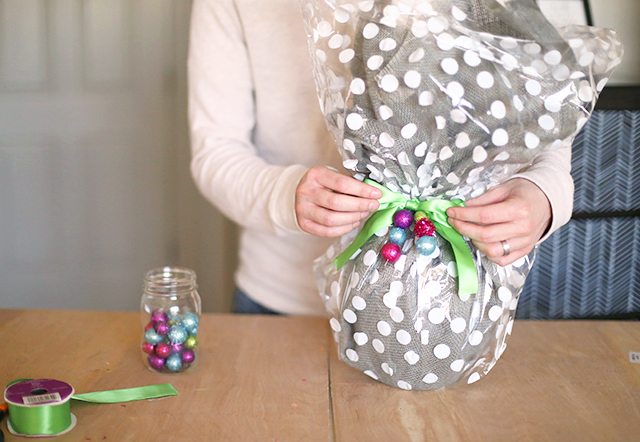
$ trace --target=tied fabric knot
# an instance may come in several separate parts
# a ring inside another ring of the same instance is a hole
[[[435,226],[437,233],[451,245],[455,259],[458,277],[458,296],[463,301],[468,300],[472,294],[476,294],[478,290],[478,280],[476,268],[473,256],[463,237],[448,222],[446,210],[452,207],[464,207],[464,201],[457,199],[450,200],[436,198],[424,200],[420,200],[416,198],[410,198],[406,195],[394,192],[374,181],[368,179],[364,182],[382,191],[382,197],[378,199],[380,205],[378,210],[369,217],[354,240],[334,261],[337,269],[342,268],[353,255],[377,232],[393,224],[393,216],[397,210],[406,209],[425,212]]]

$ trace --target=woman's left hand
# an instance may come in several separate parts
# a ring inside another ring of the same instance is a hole
[[[475,246],[491,260],[501,266],[505,266],[530,253],[549,226],[551,219],[551,209],[549,201],[540,188],[531,181],[521,178],[515,178],[493,188],[482,195],[465,202],[465,207],[448,208],[449,223],[461,234],[471,239]],[[508,245],[509,253],[505,255],[504,240]]]

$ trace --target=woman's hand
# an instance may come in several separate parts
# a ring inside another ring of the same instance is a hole
[[[465,203],[465,207],[448,208],[449,223],[461,234],[470,238],[476,247],[491,260],[501,266],[505,266],[530,253],[549,226],[551,218],[551,206],[546,196],[538,186],[526,179],[518,178],[508,181]],[[510,252],[505,256],[502,241],[507,241]]]
[[[340,236],[358,227],[362,219],[366,218],[380,206],[377,200],[382,196],[380,190],[347,176],[341,174],[326,167],[312,167],[303,177],[298,185],[295,195],[295,210],[299,226],[306,232],[320,237],[335,237]]]

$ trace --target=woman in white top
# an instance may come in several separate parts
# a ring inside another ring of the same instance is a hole
[[[223,213],[241,226],[240,264],[234,278],[240,291],[236,294],[236,311],[249,311],[323,315],[324,311],[312,273],[312,261],[322,254],[333,238],[358,227],[360,222],[377,208],[377,190],[327,166],[341,169],[339,156],[319,110],[298,0],[195,0],[193,5],[189,59],[189,110],[192,150],[192,175],[202,194]],[[573,183],[570,173],[571,145],[540,155],[535,164],[505,183],[466,203],[467,207],[449,209],[450,223],[496,263],[506,265],[524,255],[570,219],[572,209]]]

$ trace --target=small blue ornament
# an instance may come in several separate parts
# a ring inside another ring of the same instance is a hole
[[[416,246],[418,253],[425,256],[429,256],[434,252],[437,247],[437,243],[435,237],[431,236],[423,236],[418,238],[416,242]]]
[[[152,344],[156,344],[162,341],[163,337],[156,332],[153,328],[149,328],[151,329],[146,330],[144,335],[145,337],[145,341]]]
[[[405,229],[403,229],[398,227],[394,227],[390,229],[389,234],[389,240],[394,243],[400,246],[402,246],[406,239],[407,234]]]
[[[169,325],[174,325],[178,323],[180,319],[178,314],[177,314],[170,311],[167,313],[168,321],[171,324]]]
[[[180,344],[184,343],[188,336],[188,334],[185,328],[179,325],[173,325],[167,334],[167,336],[172,344]]]
[[[165,363],[165,367],[169,370],[173,372],[177,372],[181,370],[182,368],[182,363],[181,356],[178,354],[171,354],[167,359]]]
[[[194,334],[194,330],[196,330],[196,334],[199,323],[199,320],[197,315],[191,312],[190,312],[183,314],[182,320],[182,324],[186,329],[189,333]]]

